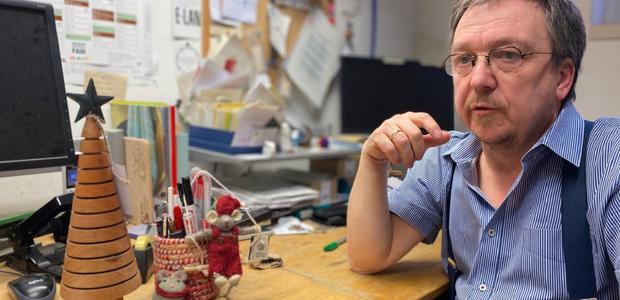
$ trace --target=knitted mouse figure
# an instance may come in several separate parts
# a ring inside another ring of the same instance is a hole
[[[215,207],[215,211],[210,211],[207,216],[207,220],[211,231],[211,237],[208,242],[207,250],[209,263],[209,274],[218,273],[228,278],[234,275],[242,275],[242,270],[239,252],[239,242],[238,244],[239,229],[235,224],[241,217],[239,201],[229,195],[223,195],[216,200]]]
[[[241,220],[242,216],[239,210],[241,202],[229,195],[224,195],[217,198],[215,205],[215,210],[208,213],[206,219],[208,224],[206,230],[190,235],[185,238],[185,243],[196,243],[203,240],[207,240],[207,252],[209,264],[208,272],[204,272],[207,277],[215,278],[215,284],[218,288],[220,292],[217,299],[227,299],[228,294],[232,288],[238,284],[242,273],[241,261],[239,253],[239,248],[238,235],[252,234],[258,232],[258,228],[240,228],[236,226],[236,222]]]
[[[153,296],[153,300],[184,300],[187,294],[185,282],[187,278],[187,274],[184,270],[180,270],[174,273],[167,270],[160,270],[157,274],[156,294]]]

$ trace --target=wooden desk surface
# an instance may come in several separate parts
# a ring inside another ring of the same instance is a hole
[[[434,245],[421,244],[404,257],[398,264],[378,274],[368,275],[356,274],[350,270],[347,260],[347,243],[332,252],[323,252],[323,246],[345,235],[345,227],[330,229],[325,233],[315,233],[306,235],[272,236],[270,243],[270,252],[281,256],[285,264],[281,268],[262,270],[255,270],[246,265],[242,266],[244,273],[238,286],[233,289],[229,296],[231,300],[240,299],[433,299],[446,291],[448,280],[441,267],[440,254],[440,236]],[[140,300],[151,299],[154,289],[153,276],[149,281],[138,289],[124,298],[128,300]],[[0,299],[9,299],[6,283],[17,276],[0,274]],[[241,253],[247,255],[248,241],[241,241]],[[55,299],[61,299],[58,293]],[[9,270],[7,266],[1,270]]]

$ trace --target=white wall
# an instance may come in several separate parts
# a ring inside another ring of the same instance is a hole
[[[620,58],[617,57],[620,53],[620,38],[613,40],[589,40],[582,63],[582,68],[576,88],[577,95],[575,104],[579,111],[585,118],[593,120],[605,116],[620,117]],[[581,10],[586,24],[586,29],[589,31],[591,4],[592,0],[577,0],[576,3]]]

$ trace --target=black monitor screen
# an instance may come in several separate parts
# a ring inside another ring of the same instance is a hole
[[[74,163],[75,157],[66,101],[62,69],[52,7],[44,4],[22,1],[0,0],[0,159],[0,171],[68,165]]]
[[[453,97],[452,78],[441,68],[423,66],[415,62],[407,62],[396,64],[388,64],[379,59],[347,57],[341,57],[341,116],[343,133],[370,133],[386,119],[396,114],[403,113],[409,111],[429,113],[438,123],[443,130],[454,130]]]

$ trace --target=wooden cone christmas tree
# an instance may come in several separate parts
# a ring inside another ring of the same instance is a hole
[[[78,159],[77,181],[65,253],[64,266],[61,283],[61,297],[68,300],[77,299],[120,299],[140,286],[141,280],[133,250],[128,236],[114,181],[109,153],[99,122],[91,110],[97,110],[92,108],[83,113],[88,115],[82,132],[83,140],[80,145],[81,154]],[[95,101],[98,97],[91,82],[89,88],[90,98],[94,97],[92,102],[98,104],[97,108],[106,101]],[[84,107],[80,101],[80,114]]]

